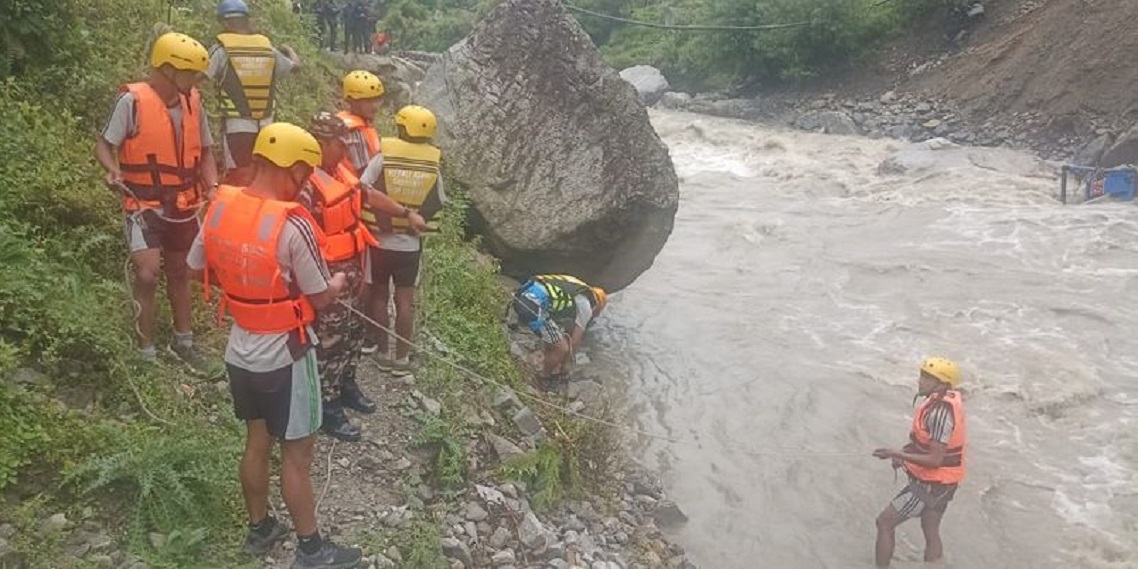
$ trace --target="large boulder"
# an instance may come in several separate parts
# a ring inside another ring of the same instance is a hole
[[[646,65],[637,65],[620,71],[620,77],[631,84],[635,88],[640,99],[644,104],[650,106],[656,103],[669,88],[669,84],[665,77],[657,68]]]
[[[1103,154],[1099,165],[1108,168],[1128,164],[1138,164],[1138,125],[1135,125],[1131,130],[1119,137],[1112,147]]]
[[[804,130],[819,131],[830,134],[847,135],[856,135],[861,134],[861,130],[850,116],[843,112],[837,111],[819,111],[800,116],[794,123],[796,127]]]
[[[351,70],[359,69],[369,71],[379,76],[384,83],[385,91],[385,103],[395,110],[413,101],[413,91],[426,74],[425,66],[418,61],[398,56],[350,53],[346,54],[332,52],[331,56],[336,59],[341,67]]]
[[[438,141],[444,150],[444,163],[455,180],[467,188],[473,206],[472,225],[500,259],[507,274],[520,275],[542,272],[567,272],[612,290],[624,287],[649,267],[670,233],[678,203],[678,183],[668,151],[654,131],[634,89],[603,63],[588,36],[556,0],[506,0],[493,10],[467,38],[443,54],[441,60],[429,68],[415,99],[435,112],[441,121]]]

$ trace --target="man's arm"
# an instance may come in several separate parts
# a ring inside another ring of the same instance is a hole
[[[117,150],[100,134],[97,139],[95,149],[95,156],[97,160],[106,173],[105,177],[105,181],[107,185],[112,187],[122,182],[122,174],[118,162],[116,154]]]

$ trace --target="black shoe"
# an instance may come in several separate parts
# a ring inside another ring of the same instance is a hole
[[[349,421],[339,400],[331,402],[325,402],[323,411],[321,431],[339,440],[347,442],[355,442],[361,440],[361,433],[359,429]]]
[[[341,387],[341,402],[343,406],[361,413],[368,414],[374,413],[377,408],[376,404],[362,392],[355,378],[343,380]]]
[[[248,554],[255,557],[261,557],[267,554],[273,547],[276,543],[280,541],[288,535],[289,531],[285,526],[270,516],[265,521],[270,525],[258,532],[250,529],[243,546],[243,551]]]
[[[298,548],[294,561],[290,569],[351,569],[357,567],[362,560],[362,551],[357,548],[341,546],[325,539],[321,548],[314,554],[306,554]]]

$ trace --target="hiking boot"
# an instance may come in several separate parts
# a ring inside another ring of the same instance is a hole
[[[376,404],[362,392],[355,378],[342,380],[341,389],[341,399],[342,406],[365,414],[370,414],[375,412],[377,408]]]
[[[361,432],[358,427],[352,424],[345,413],[342,405],[339,400],[324,403],[322,419],[321,431],[328,435],[345,442],[355,442],[361,440]]]
[[[243,546],[243,551],[251,556],[257,557],[261,557],[267,554],[276,544],[287,536],[289,531],[286,527],[274,518],[270,516],[265,520],[270,524],[267,528],[258,532],[250,529]]]
[[[207,374],[210,370],[210,365],[207,359],[201,355],[194,345],[185,345],[174,343],[169,346],[169,351],[179,360],[193,371],[202,374]]]
[[[298,548],[294,561],[290,569],[353,569],[362,561],[362,551],[357,548],[340,546],[324,538],[322,546],[315,554],[307,554]]]

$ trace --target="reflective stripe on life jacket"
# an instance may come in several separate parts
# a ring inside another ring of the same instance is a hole
[[[943,484],[957,484],[965,477],[965,464],[964,460],[966,441],[965,416],[961,397],[959,391],[949,390],[941,394],[935,394],[927,398],[917,409],[914,415],[910,435],[910,444],[906,447],[909,452],[927,454],[931,452],[931,437],[926,425],[926,414],[937,404],[942,402],[950,405],[953,414],[954,428],[946,449],[946,453],[940,467],[928,468],[909,462],[903,464],[909,474],[922,481]]]
[[[215,273],[224,295],[221,311],[227,310],[237,324],[252,333],[271,334],[297,331],[305,343],[305,327],[315,321],[315,312],[307,297],[283,277],[277,254],[280,235],[289,215],[301,217],[310,221],[321,248],[324,240],[316,222],[300,204],[294,202],[266,199],[251,195],[243,187],[221,186],[209,208],[202,228],[207,270]]]
[[[178,95],[181,114],[181,141],[177,140],[176,132],[165,102],[151,86],[144,82],[124,85],[120,91],[131,93],[134,99],[134,114],[137,131],[123,141],[118,150],[118,158],[124,185],[135,195],[124,197],[124,206],[127,211],[165,207],[168,213],[194,210],[201,202],[199,171],[202,155],[201,136],[200,93],[194,88],[188,96]]]
[[[381,142],[384,159],[383,167],[384,185],[387,195],[397,202],[413,211],[423,213],[425,218],[433,217],[442,203],[437,203],[436,184],[440,175],[439,166],[442,152],[435,146],[424,143],[412,143],[398,138],[384,137]],[[393,233],[409,233],[409,221],[405,218],[395,218],[381,212],[369,212],[365,217],[365,223],[374,234]],[[423,211],[424,204],[433,196],[435,203],[430,211]]]
[[[380,138],[374,126],[369,123],[360,117],[347,111],[340,111],[335,115],[342,119],[351,131],[360,131],[364,138],[366,145],[367,155],[368,161],[381,153],[381,147]],[[353,174],[358,178],[364,172],[356,170],[349,157],[345,157],[343,163],[349,170]]]
[[[220,95],[221,115],[226,118],[245,118],[258,120],[271,115],[273,107],[276,54],[269,39],[263,35],[251,34],[221,33],[217,36],[217,40],[225,49],[228,60],[227,67],[220,80]]]
[[[360,218],[362,211],[362,197],[358,181],[343,165],[339,165],[336,177],[331,176],[321,168],[316,168],[310,178],[315,189],[321,194],[322,204],[320,220],[326,239],[323,251],[326,260],[330,262],[341,261],[355,257],[364,251],[367,245],[378,245],[363,225]],[[343,179],[355,183],[344,183]]]
[[[564,317],[571,314],[575,314],[575,304],[573,298],[580,294],[587,294],[593,300],[594,306],[597,301],[590,286],[573,276],[560,274],[553,275],[536,275],[532,279],[543,286],[550,295],[550,305],[549,310],[554,317]]]

